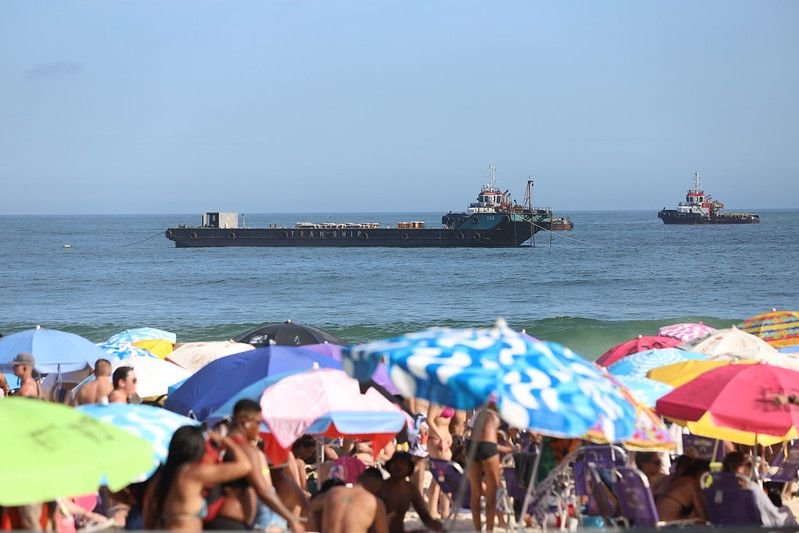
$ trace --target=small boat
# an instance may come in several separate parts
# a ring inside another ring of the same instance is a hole
[[[569,231],[574,228],[574,224],[570,217],[554,217],[551,222],[548,229],[551,231]]]
[[[71,244],[65,243],[64,245],[63,243],[63,248],[71,248],[72,246]]]
[[[701,181],[699,173],[694,173],[694,187],[688,189],[684,202],[680,202],[675,209],[662,209],[657,216],[666,224],[698,225],[705,224],[755,224],[760,222],[759,215],[754,213],[726,213],[720,211],[725,207],[722,202],[714,199],[703,191],[701,187]]]

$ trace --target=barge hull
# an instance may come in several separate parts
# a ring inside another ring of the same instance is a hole
[[[448,248],[462,247],[481,248],[518,247],[531,238],[537,226],[520,222],[502,224],[497,228],[481,231],[465,229],[407,229],[383,228],[360,230],[331,230],[280,228],[243,228],[233,229],[211,228],[170,228],[166,230],[166,237],[174,242],[177,248],[216,247],[380,247],[419,248],[423,247]]]
[[[696,213],[683,213],[676,210],[662,210],[658,213],[658,217],[666,224],[685,225],[733,224],[755,224],[759,223],[759,216],[754,214],[738,215],[726,214],[706,216]]]

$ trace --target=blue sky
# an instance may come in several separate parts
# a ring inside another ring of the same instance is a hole
[[[545,2],[400,1],[388,2],[311,1],[67,1],[7,0],[0,4],[0,210],[6,214],[73,213],[192,213],[216,209],[246,212],[433,211],[461,208],[476,195],[489,163],[496,163],[499,184],[520,198],[527,174],[536,177],[536,204],[562,209],[655,209],[677,202],[698,170],[708,191],[731,207],[794,208],[799,194],[799,1],[567,1]]]

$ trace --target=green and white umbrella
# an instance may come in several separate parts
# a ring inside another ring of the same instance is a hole
[[[12,397],[0,400],[0,419],[2,426],[0,441],[0,506],[14,506],[37,502],[51,501],[59,497],[73,496],[94,492],[103,484],[116,491],[139,479],[152,468],[153,447],[146,441],[64,405],[48,403],[33,399]]]

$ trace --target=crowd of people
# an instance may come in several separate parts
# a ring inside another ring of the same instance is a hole
[[[503,458],[518,456],[523,443],[541,443],[541,468],[539,480],[581,444],[579,440],[543,438],[508,427],[502,422],[493,404],[471,413],[414,399],[395,398],[415,421],[376,454],[370,441],[303,436],[295,442],[284,464],[269,464],[261,434],[262,414],[259,403],[245,399],[235,404],[232,417],[213,427],[183,426],[171,438],[168,457],[150,478],[114,493],[100,487],[95,504],[88,509],[71,498],[1,510],[0,526],[38,530],[69,517],[77,525],[88,523],[112,525],[120,528],[198,531],[204,529],[231,530],[354,532],[404,532],[411,509],[427,530],[442,531],[456,496],[450,487],[440,486],[442,480],[428,474],[428,461],[446,461],[460,471],[470,490],[468,502],[475,532],[505,526],[501,501]],[[648,479],[660,518],[665,521],[696,518],[700,523],[709,520],[700,482],[710,463],[685,454],[672,461],[666,453],[641,452],[634,454],[634,464]],[[96,361],[93,379],[64,400],[72,405],[139,402],[135,369],[123,365],[113,370],[110,361],[103,359]],[[793,516],[786,508],[775,505],[751,475],[752,457],[731,446],[723,462],[723,470],[740,474],[742,486],[754,492],[764,525],[777,526],[796,524]],[[0,394],[43,399],[42,386],[35,373],[35,357],[21,352],[11,363],[19,384],[13,392],[3,378],[0,382]],[[530,524],[532,516],[516,517]]]

